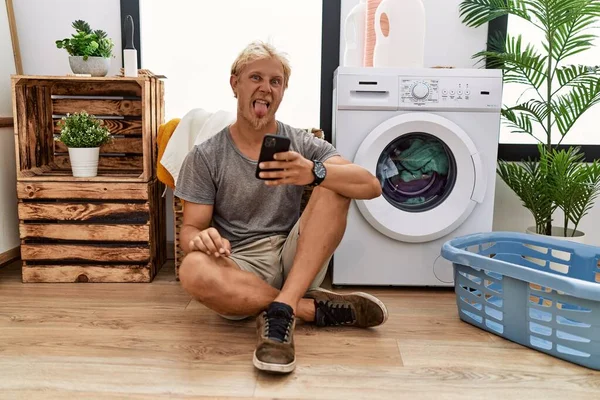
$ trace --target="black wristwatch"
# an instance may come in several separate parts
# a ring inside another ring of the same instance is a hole
[[[313,160],[314,165],[312,171],[315,178],[313,182],[310,186],[315,187],[322,183],[326,176],[326,169],[323,163],[317,160]]]

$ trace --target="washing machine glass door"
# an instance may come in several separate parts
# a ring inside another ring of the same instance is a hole
[[[456,229],[469,215],[477,202],[483,201],[486,183],[481,160],[474,144],[467,134],[456,124],[438,115],[426,113],[408,113],[391,118],[378,126],[367,136],[358,149],[354,162],[376,175],[382,186],[383,195],[371,200],[357,200],[358,209],[374,228],[394,239],[407,242],[427,242],[446,235]]]

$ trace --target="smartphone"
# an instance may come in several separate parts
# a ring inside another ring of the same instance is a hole
[[[290,145],[290,139],[284,136],[268,134],[264,137],[255,174],[256,178],[264,180],[272,180],[275,178],[263,178],[259,177],[259,173],[263,171],[278,171],[281,169],[275,169],[263,170],[259,168],[260,163],[270,161],[274,161],[273,155],[277,153],[289,151]]]

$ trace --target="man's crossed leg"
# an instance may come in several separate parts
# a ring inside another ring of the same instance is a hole
[[[350,199],[318,186],[313,191],[311,198],[298,223],[287,238],[274,237],[266,238],[236,250],[230,257],[213,257],[200,252],[192,252],[187,255],[180,268],[180,279],[184,289],[206,306],[227,318],[238,319],[259,314],[257,318],[258,343],[253,360],[255,366],[262,370],[277,372],[291,372],[295,366],[295,351],[293,335],[296,317],[319,326],[347,325],[367,328],[383,324],[389,315],[383,303],[376,298],[365,293],[356,293],[341,295],[319,288],[325,275],[327,265],[344,234]]]

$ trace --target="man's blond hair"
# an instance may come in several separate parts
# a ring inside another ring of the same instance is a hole
[[[291,72],[291,68],[286,54],[278,51],[273,45],[260,41],[254,41],[248,45],[245,49],[242,50],[231,66],[231,75],[238,76],[248,64],[257,60],[273,58],[281,62],[284,74],[284,88],[287,88]]]

